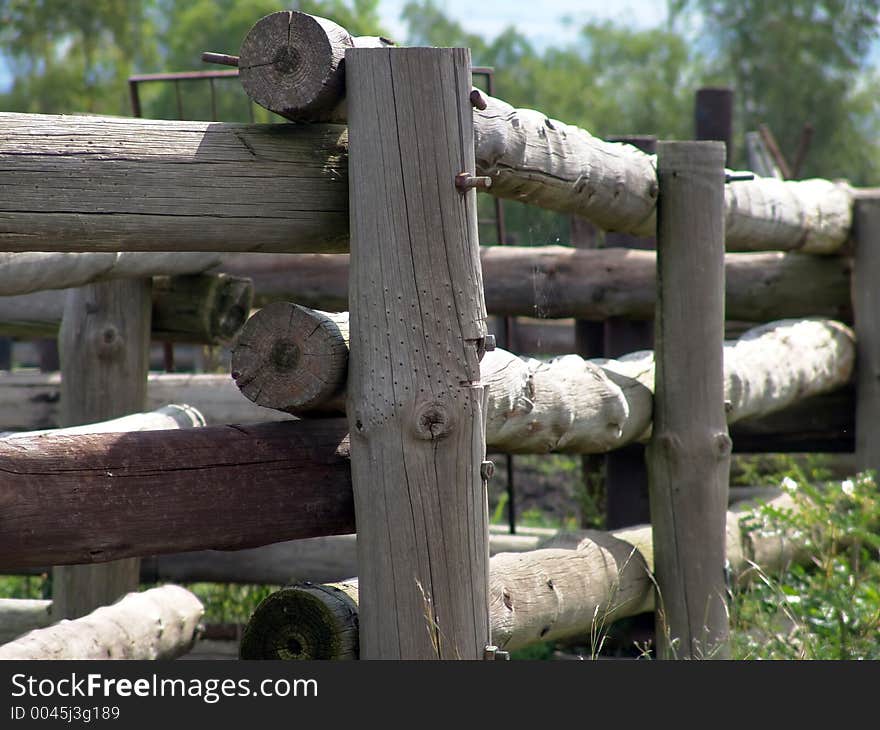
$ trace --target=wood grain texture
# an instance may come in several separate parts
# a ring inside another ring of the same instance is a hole
[[[724,233],[722,220],[724,187],[724,144],[716,142],[662,142],[658,144],[659,206],[657,227],[659,292],[655,330],[656,363],[652,437],[648,447],[649,493],[656,565],[658,657],[663,658],[725,658],[729,656],[725,575],[725,519],[731,450],[724,405]]]
[[[352,437],[352,473],[358,522],[361,601],[361,656],[365,658],[477,659],[488,641],[486,602],[488,548],[486,495],[479,464],[485,457],[485,428],[479,362],[486,318],[478,251],[475,192],[456,189],[456,174],[473,170],[472,114],[470,108],[470,57],[468,49],[354,49],[346,51],[349,113],[352,253],[350,290],[351,334],[347,409]]]
[[[510,453],[604,453],[650,436],[655,371],[653,351],[639,351],[616,358],[585,359],[573,354],[544,360],[516,356],[498,347],[480,361],[480,376],[487,389],[486,440],[488,449]],[[855,358],[855,336],[847,326],[826,319],[776,321],[747,330],[738,340],[723,343],[724,393],[727,423],[762,418],[812,396],[832,391],[851,382]],[[348,355],[349,320],[345,311],[329,315],[296,305],[276,303],[249,319],[255,345],[247,353],[255,367],[236,370],[244,394],[262,406],[289,412],[342,412],[346,401],[337,376],[304,390],[299,383],[315,384],[315,372],[344,372]],[[304,357],[290,366],[289,358],[282,359],[288,379],[277,378],[272,353],[303,352],[307,349],[333,364],[323,368]],[[321,332],[319,348],[304,344],[303,333]]]
[[[855,313],[855,327],[858,339],[858,364],[856,376],[855,445],[858,468],[864,470],[872,469],[880,472],[880,436],[877,431],[880,420],[880,331],[877,326],[880,321],[880,294],[877,289],[880,272],[880,256],[877,251],[880,240],[880,196],[860,200],[856,202],[854,239],[855,243],[852,289],[853,308]]]
[[[16,253],[0,253],[0,296],[20,295],[51,289],[64,289],[107,280],[201,273],[221,263],[222,257],[219,253],[177,252],[173,254],[134,252],[47,253],[35,252],[20,252]]]
[[[0,646],[0,660],[76,660],[99,659],[164,660],[176,658],[190,650],[197,639],[204,608],[197,597],[180,586],[169,585],[137,593],[129,593],[113,605],[102,607],[76,620],[59,622],[49,627],[32,631],[10,643]]]
[[[480,252],[487,310],[491,315],[542,318],[577,318],[602,321],[612,317],[639,320],[652,319],[656,298],[656,254],[652,251],[613,248],[588,250],[559,246],[520,247],[516,246],[483,247]],[[726,319],[757,323],[786,318],[821,316],[848,322],[852,317],[849,290],[851,263],[848,258],[815,256],[796,253],[765,252],[757,253],[730,253],[725,256]],[[329,312],[347,310],[349,258],[346,254],[262,255],[242,254],[225,257],[220,269],[252,279],[258,304],[282,299]]]
[[[654,554],[651,525],[640,525],[612,532],[588,531],[561,533],[546,540],[541,548],[518,553],[499,553],[490,558],[490,624],[493,643],[509,651],[548,641],[574,639],[595,636],[598,642],[616,620],[654,610]],[[308,639],[321,634],[324,647],[336,643],[341,649],[332,659],[353,658],[343,648],[355,623],[357,606],[346,600],[342,621],[328,610],[337,603],[335,591],[310,590],[307,595],[298,595],[304,588],[291,585],[273,596],[289,609],[283,616],[276,612],[255,613],[252,621],[268,634],[270,626],[279,635],[304,637],[299,654],[283,653],[269,642],[255,649],[254,659],[314,659],[309,650],[318,643]],[[752,503],[741,503],[725,513],[726,549],[733,578],[742,585],[755,577],[755,563],[772,576],[793,562],[806,563],[810,556],[798,546],[797,536],[759,529],[761,510]],[[788,494],[766,500],[777,509],[795,508]]]
[[[271,421],[290,420],[292,416],[278,411],[257,406],[243,397],[229,376],[217,374],[151,373],[147,381],[147,409],[157,409],[169,403],[185,403],[199,410],[208,425],[249,424]],[[60,403],[61,378],[58,373],[39,373],[24,371],[0,373],[0,431],[31,431],[61,427]]]
[[[299,584],[277,590],[265,598],[253,612],[241,634],[240,659],[305,660],[354,660],[359,658],[358,580],[352,579],[343,582],[327,584]],[[290,621],[292,615],[298,619]]]
[[[0,441],[0,460],[5,474],[0,490],[0,519],[5,528],[0,535],[0,552],[7,567],[97,563],[127,557],[206,549],[240,549],[286,540],[355,532],[345,421],[337,418],[319,421],[123,433],[39,436]]]
[[[194,408],[185,404],[169,404],[153,411],[132,414],[118,418],[100,422],[62,428],[17,432],[0,432],[0,439],[9,440],[45,435],[70,435],[100,433],[118,433],[138,431],[151,431],[201,427],[205,425],[204,417]]]
[[[8,252],[27,251],[93,252],[98,251],[249,251],[298,252],[347,250],[346,128],[333,125],[250,125],[198,122],[179,122],[108,117],[0,114],[0,248]]]
[[[66,426],[88,424],[145,410],[151,324],[151,279],[127,279],[90,284],[68,291],[58,342],[62,376],[61,393],[61,422]],[[127,593],[137,589],[139,582],[139,565],[136,559],[128,559],[101,566],[55,567],[52,572],[53,620],[78,618],[101,606],[108,605]]]
[[[314,412],[344,413],[345,388],[348,365],[349,330],[348,313],[337,314],[320,312],[285,302],[275,302],[261,309],[248,319],[232,351],[231,362],[232,377],[244,396],[258,405],[296,414]]]
[[[239,80],[248,96],[263,107],[294,121],[306,122],[323,121],[344,121],[346,117],[344,60],[345,50],[352,47],[386,47],[394,44],[386,39],[366,36],[353,38],[345,29],[330,20],[298,11],[279,11],[263,17],[252,26],[242,43],[239,54]]]
[[[151,339],[159,341],[215,345],[232,342],[245,322],[253,302],[253,285],[249,279],[225,274],[197,274],[188,276],[158,277],[153,278],[152,296]],[[57,336],[63,313],[67,292],[61,289],[11,296],[0,296],[0,333],[21,338],[36,338]]]

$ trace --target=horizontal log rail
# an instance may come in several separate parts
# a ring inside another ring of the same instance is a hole
[[[234,339],[250,312],[253,302],[253,286],[250,279],[226,274],[197,274],[193,275],[153,278],[152,295],[152,339],[158,341],[213,345],[228,343]],[[13,296],[0,296],[0,335],[34,339],[56,337],[59,331],[67,294],[62,288]]]
[[[180,586],[168,585],[137,593],[130,593],[112,605],[99,608],[82,618],[59,622],[45,628],[35,629],[0,647],[0,660],[82,660],[95,659],[167,660],[176,658],[190,650],[199,636],[204,607],[196,596]]]
[[[64,289],[102,281],[124,278],[147,278],[161,276],[187,275],[202,273],[218,265],[222,259],[220,253],[195,253],[179,252],[172,255],[152,253],[113,252],[59,253],[20,252],[16,253],[0,253],[0,296],[11,296],[52,289]]]
[[[275,252],[279,253],[344,252],[348,247],[347,129],[338,124],[264,125],[0,113],[0,229],[0,248],[8,252]],[[538,112],[514,108],[499,99],[488,99],[486,109],[474,111],[476,174],[492,177],[491,194],[586,218],[602,228],[641,235],[654,235],[657,183],[654,159],[630,145],[600,141],[584,130],[553,120]],[[810,253],[833,253],[845,243],[851,226],[853,190],[845,184],[822,180],[788,181],[762,178],[727,185],[725,209],[727,247],[731,250],[798,250]]]
[[[601,453],[647,437],[651,421],[654,380],[653,352],[632,353],[617,360],[586,360],[571,354],[546,362],[517,356],[498,348],[486,354],[481,363],[481,379],[488,385],[487,448],[514,453],[544,453],[550,451]],[[244,326],[238,347],[232,353],[232,374],[243,393],[257,404],[301,415],[323,410],[341,412],[348,336],[344,313],[329,315],[294,304],[276,303],[255,313]],[[851,382],[856,347],[851,329],[830,319],[782,320],[757,327],[725,345],[725,393],[728,423],[768,415],[811,395],[832,391]]]
[[[478,93],[473,97],[476,174],[491,177],[490,194],[585,218],[604,229],[644,236],[654,235],[657,194],[656,158],[629,144],[606,142],[581,129],[529,109],[518,109],[503,101]],[[344,119],[345,84],[343,59],[347,48],[379,45],[374,38],[353,36],[335,23],[296,11],[279,11],[256,22],[243,42],[241,79],[246,93],[265,108],[292,119]],[[816,253],[830,253],[840,248],[847,239],[852,220],[852,191],[847,184],[821,180],[790,182],[768,177],[728,184],[725,201],[727,246],[732,250],[796,249]]]
[[[602,636],[616,620],[654,610],[654,597],[652,532],[649,524],[611,533],[592,531],[553,537],[540,549],[519,553],[500,553],[490,559],[490,620],[492,643],[507,651],[546,641]],[[247,625],[242,637],[242,657],[253,659],[357,659],[352,647],[357,647],[357,578],[334,585],[291,585],[273,593],[257,607]],[[753,504],[740,504],[726,513],[726,552],[734,579],[743,584],[753,577],[755,564],[771,575],[793,561],[807,559],[792,536],[753,530],[752,526],[759,511]],[[768,501],[776,509],[792,509],[792,499],[786,493]]]
[[[206,549],[241,549],[291,539],[354,533],[354,521],[346,424],[343,418],[309,422],[299,421],[251,426],[225,426],[166,431],[73,435],[46,435],[0,441],[0,467],[4,475],[0,488],[0,552],[7,567],[93,563],[138,556]]]
[[[642,320],[653,318],[656,295],[656,252],[618,248],[578,249],[562,246],[491,246],[480,249],[487,311],[492,315],[603,320],[613,317]],[[758,253],[730,253],[725,256],[726,319],[757,323],[794,317],[821,316],[848,322],[853,318],[849,295],[851,261],[842,257],[820,257],[794,253],[766,252]],[[326,311],[342,311],[348,308],[349,256],[345,254],[259,255],[234,254],[225,256],[220,270],[253,279],[257,306],[283,299]]]

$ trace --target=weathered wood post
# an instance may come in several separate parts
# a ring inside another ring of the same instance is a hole
[[[61,418],[63,427],[91,423],[145,410],[151,323],[151,279],[131,279],[92,284],[70,290],[66,304],[59,335],[62,380],[61,391]],[[138,590],[139,581],[139,559],[129,558],[104,564],[57,567],[53,569],[53,620],[78,618],[101,606],[110,604],[127,593]],[[82,514],[78,519],[89,520],[89,514]]]
[[[487,503],[480,462],[485,458],[484,399],[479,363],[485,342],[485,311],[477,235],[474,164],[469,51],[463,48],[348,49],[346,59],[350,155],[351,276],[349,297],[351,350],[347,410],[351,435],[351,458],[358,537],[360,591],[362,603],[360,657],[367,659],[478,659],[489,639],[487,598],[488,582]]]
[[[880,386],[880,327],[877,323],[880,316],[880,291],[876,288],[880,274],[880,256],[877,249],[880,244],[880,196],[876,195],[856,200],[854,211],[854,261],[852,279],[852,294],[857,346],[855,443],[857,468],[861,470],[875,469],[880,473]]]
[[[731,444],[725,419],[723,373],[724,301],[724,145],[716,142],[659,142],[658,147],[658,298],[655,323],[655,354],[656,362],[653,433],[648,449],[651,519],[653,527],[657,589],[657,645],[660,658],[727,658],[728,620],[725,603],[725,512],[727,503]]]

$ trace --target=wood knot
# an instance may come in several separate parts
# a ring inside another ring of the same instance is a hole
[[[452,431],[454,427],[454,419],[447,405],[440,401],[431,401],[417,406],[414,421],[414,432],[417,437],[424,440],[436,440],[442,438]]]
[[[274,343],[270,353],[270,362],[275,370],[286,372],[295,369],[300,360],[301,354],[300,348],[293,342],[289,340],[280,340]]]
[[[97,355],[102,358],[110,358],[115,356],[124,348],[124,341],[118,329],[112,325],[106,325],[98,332],[94,341]]]
[[[714,436],[714,445],[716,453],[719,458],[725,458],[732,453],[732,441],[730,437],[727,433],[719,433]]]

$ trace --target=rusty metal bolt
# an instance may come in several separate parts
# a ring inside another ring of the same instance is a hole
[[[463,193],[472,188],[486,190],[491,187],[492,181],[491,177],[478,176],[474,176],[467,172],[462,172],[455,176],[455,184],[459,191]]]

